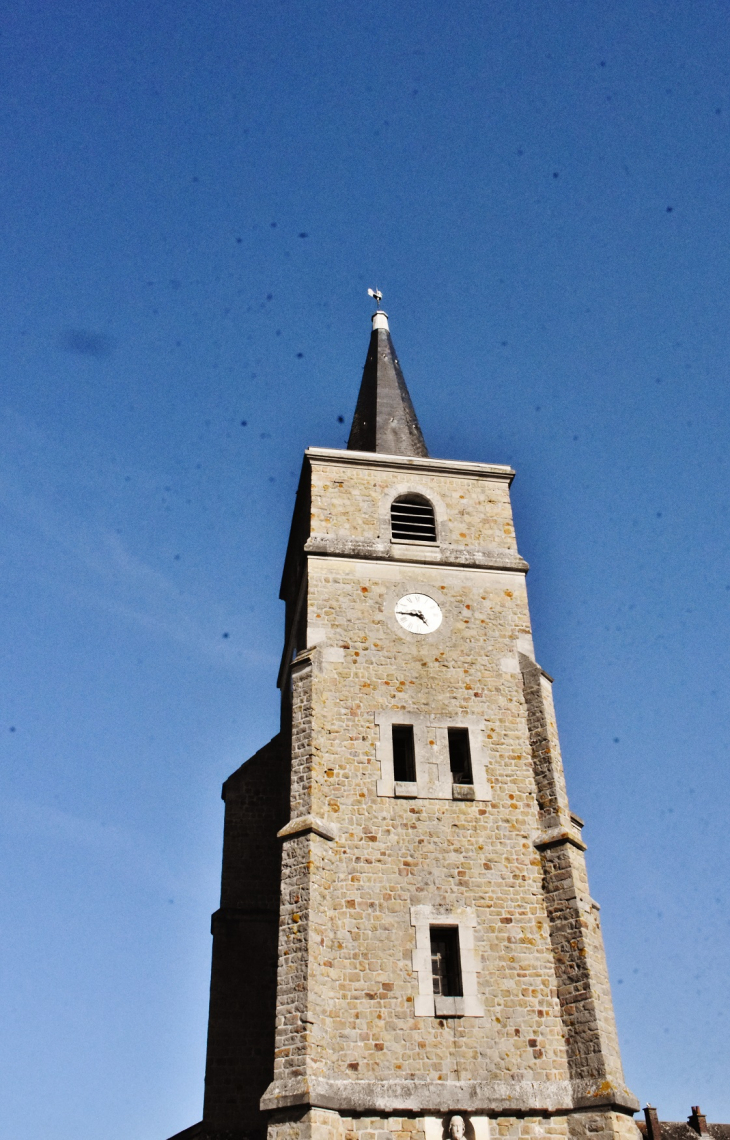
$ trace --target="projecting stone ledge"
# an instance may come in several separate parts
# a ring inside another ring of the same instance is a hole
[[[399,561],[419,561],[466,568],[492,569],[527,572],[529,564],[518,554],[499,549],[476,549],[424,543],[417,544],[403,543],[392,543],[386,540],[320,535],[312,535],[303,547],[307,554],[322,554],[347,558]]]
[[[639,1109],[639,1101],[625,1087],[615,1088],[607,1081],[493,1081],[484,1082],[335,1080],[299,1077],[288,1081],[272,1082],[259,1103],[262,1111],[305,1105],[347,1112],[413,1112],[440,1113],[452,1111],[563,1113],[580,1107],[611,1108],[632,1113]]]
[[[338,835],[336,826],[312,815],[307,815],[294,818],[277,832],[277,837],[283,839],[307,832],[312,832],[330,841],[336,840]]]
[[[587,846],[583,840],[573,831],[558,826],[545,831],[540,832],[533,840],[533,845],[537,850],[542,850],[568,843],[572,845],[581,851],[587,851]]]

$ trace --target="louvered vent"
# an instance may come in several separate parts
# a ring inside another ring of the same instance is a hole
[[[418,496],[407,496],[394,501],[391,507],[391,532],[393,540],[399,540],[423,542],[436,542],[437,537],[436,532],[434,512],[432,504],[427,500]]]

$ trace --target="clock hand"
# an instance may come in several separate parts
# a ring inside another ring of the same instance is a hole
[[[422,612],[418,611],[404,611],[400,610],[396,612],[401,616],[413,616],[417,617],[427,625],[427,620],[424,616]]]

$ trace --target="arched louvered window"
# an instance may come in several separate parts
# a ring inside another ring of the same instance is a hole
[[[408,495],[396,499],[391,506],[391,531],[392,539],[397,540],[423,542],[436,542],[437,538],[433,505],[424,497],[417,495]]]

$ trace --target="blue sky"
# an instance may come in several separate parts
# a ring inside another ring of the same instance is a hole
[[[628,1084],[665,1119],[683,1119],[696,1102],[715,1120],[730,1120],[728,934],[728,480],[730,23],[725,2],[542,0],[367,3],[234,0],[31,0],[5,9],[0,31],[0,167],[2,179],[0,473],[3,665],[0,705],[3,951],[0,1122],[13,1140],[161,1140],[200,1118],[210,956],[209,913],[217,907],[224,777],[275,732],[282,618],[277,588],[303,448],[344,445],[368,343],[370,285],[382,287],[396,345],[431,454],[512,464],[518,543],[532,566],[528,581],[539,662],[556,678],[555,692],[572,806],[585,820],[592,893],[600,902]]]

